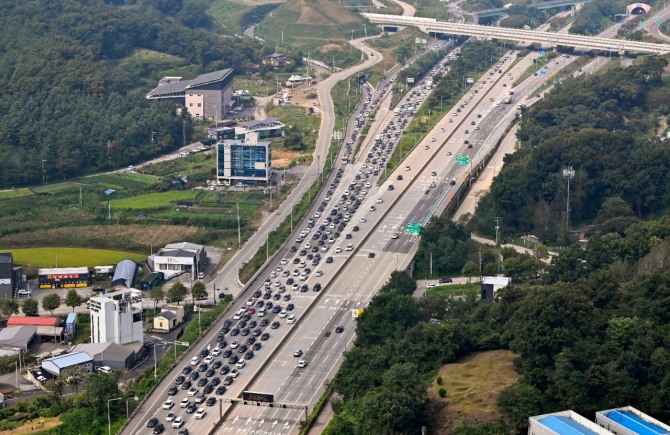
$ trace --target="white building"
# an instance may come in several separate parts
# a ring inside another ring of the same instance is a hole
[[[149,257],[148,262],[153,271],[159,272],[163,272],[165,280],[168,280],[174,276],[183,272],[190,273],[193,279],[197,279],[199,274],[204,271],[207,263],[206,251],[203,245],[186,242],[182,242],[167,245],[156,254]]]
[[[91,331],[91,343],[115,343],[121,345],[136,342],[143,343],[142,298],[142,291],[134,289],[126,289],[103,295],[95,296],[90,299]]]
[[[602,427],[616,434],[623,435],[639,435],[670,434],[670,426],[630,406],[596,412],[596,423]]]
[[[552,435],[575,434],[602,435],[613,435],[613,433],[601,427],[578,414],[570,410],[536,416],[529,417],[529,422],[528,435]]]
[[[507,277],[488,276],[490,277],[483,277],[481,284],[481,300],[492,300],[499,289],[506,287],[512,284],[512,278]]]

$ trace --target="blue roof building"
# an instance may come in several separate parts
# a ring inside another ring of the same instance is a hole
[[[596,423],[605,428],[619,435],[670,435],[670,426],[655,419],[647,415],[632,407],[631,406],[596,412]]]
[[[66,320],[65,329],[68,332],[74,332],[77,322],[77,313],[73,312],[69,313]]]
[[[55,357],[44,360],[41,364],[42,368],[54,376],[59,376],[62,370],[71,367],[82,365],[90,365],[94,359],[84,352],[76,352]]]
[[[530,417],[529,424],[528,435],[612,435],[613,433],[606,429],[601,427],[578,414],[572,411],[563,411],[554,413]]]

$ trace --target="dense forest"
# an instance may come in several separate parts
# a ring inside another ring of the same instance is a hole
[[[520,151],[506,157],[506,163],[489,192],[479,203],[472,224],[475,231],[490,235],[494,234],[494,216],[502,217],[503,233],[519,234],[530,233],[547,242],[557,243],[567,240],[566,223],[567,184],[562,172],[571,165],[575,172],[570,185],[570,220],[572,228],[587,228],[591,225],[620,226],[626,222],[613,222],[614,218],[628,222],[638,218],[657,216],[670,208],[670,148],[657,137],[659,117],[667,117],[670,111],[670,86],[664,86],[660,76],[668,61],[661,58],[651,57],[627,68],[614,67],[603,74],[586,78],[566,79],[531,110],[524,111],[522,124],[517,134],[521,144]]]
[[[145,96],[163,74],[160,63],[148,59],[130,63],[124,61],[142,49],[174,56],[190,67],[192,75],[228,67],[246,73],[257,53],[257,48],[249,42],[207,30],[212,25],[203,13],[206,2],[173,0],[137,1],[65,0],[54,2],[42,0],[5,0],[0,5],[0,107],[0,188],[66,179],[87,172],[118,167],[164,152],[182,144],[184,131],[190,140],[191,120],[177,116],[172,105],[146,101]]]
[[[335,390],[343,396],[334,403],[335,416],[325,434],[418,434],[425,424],[434,434],[427,411],[427,388],[439,367],[471,352],[495,349],[510,349],[519,355],[514,364],[522,377],[519,382],[498,395],[498,406],[503,416],[502,421],[512,433],[524,433],[528,416],[570,408],[592,419],[595,411],[629,404],[666,421],[670,418],[670,345],[668,332],[670,318],[670,218],[634,223],[624,235],[609,235],[593,240],[586,249],[576,248],[561,256],[555,265],[547,266],[546,281],[526,280],[499,292],[494,303],[483,303],[472,298],[465,300],[436,298],[414,301],[411,296],[417,284],[404,274],[395,273],[357,321],[356,346],[346,353],[345,360],[334,381]],[[458,433],[491,435],[491,426],[485,426]],[[527,260],[510,250],[506,254],[520,262]]]

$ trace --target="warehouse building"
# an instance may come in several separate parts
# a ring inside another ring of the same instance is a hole
[[[602,427],[610,431],[619,435],[666,435],[670,434],[670,426],[655,419],[630,406],[596,412],[596,423]]]
[[[88,372],[93,369],[93,360],[89,355],[84,352],[75,352],[51,358],[45,359],[41,364],[42,369],[54,376],[59,376],[63,370],[79,366],[84,366]]]
[[[529,424],[528,435],[612,435],[613,433],[572,411],[568,410],[553,413],[530,417]]]
[[[125,289],[132,288],[138,268],[136,263],[133,261],[128,259],[124,259],[117,264],[112,279],[111,286],[116,289]]]
[[[78,288],[90,286],[92,281],[88,268],[84,267],[75,267],[71,268],[44,268],[38,270],[38,278],[39,288],[44,289],[67,288]]]
[[[37,326],[21,325],[23,326],[18,326],[8,327],[0,330],[0,356],[16,355],[19,352],[28,352],[28,347],[35,337],[37,332]]]
[[[142,298],[141,290],[131,289],[126,289],[102,295],[95,296],[90,299],[91,331],[91,343],[116,343],[121,345],[135,342],[143,343]]]
[[[226,140],[222,141],[217,144],[217,182],[228,185],[237,184],[245,184],[268,183],[271,176],[271,143],[266,141],[257,141],[257,133],[253,132],[254,137],[250,142],[249,137],[252,133],[248,134],[246,139],[242,140]]]
[[[90,357],[95,368],[103,366],[107,366],[115,370],[121,371],[133,365],[139,358],[142,353],[143,346],[139,343],[132,343],[125,345],[121,345],[114,343],[86,343],[77,345],[72,349],[72,353],[77,353],[81,352],[85,353]]]
[[[492,301],[495,295],[499,289],[509,286],[512,282],[512,279],[508,277],[498,277],[492,276],[490,277],[483,277],[481,284],[481,299],[484,300]]]
[[[166,100],[175,103],[178,107],[185,108],[193,118],[203,118],[213,120],[223,119],[232,107],[232,93],[233,69],[224,69],[200,75],[193,80],[184,80],[180,77],[165,77],[160,80],[158,86],[147,94],[146,98],[152,100]]]
[[[241,127],[235,127],[235,139],[240,140],[244,139],[251,140],[263,140],[275,138],[280,138],[284,136],[285,126],[277,117],[271,117],[264,120],[255,120],[243,123]]]

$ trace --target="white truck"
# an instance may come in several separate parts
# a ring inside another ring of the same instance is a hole
[[[504,98],[503,103],[506,104],[510,104],[512,101],[512,96],[509,94]]]

